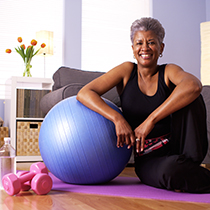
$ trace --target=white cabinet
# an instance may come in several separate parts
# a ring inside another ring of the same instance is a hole
[[[4,126],[9,127],[9,132],[11,139],[12,146],[16,149],[16,153],[18,148],[17,141],[17,123],[20,122],[34,122],[42,122],[44,116],[40,116],[40,112],[37,114],[30,114],[35,112],[33,107],[34,106],[30,107],[31,112],[28,111],[29,108],[27,104],[32,104],[32,100],[33,101],[39,100],[36,95],[27,96],[23,94],[21,97],[21,91],[30,92],[41,92],[43,96],[43,92],[48,92],[52,90],[53,80],[49,78],[43,78],[23,77],[12,77],[6,81],[6,87],[5,110],[4,122]],[[42,160],[40,155],[36,156],[32,155],[18,155],[16,159],[18,161],[38,161]],[[25,105],[21,105],[21,101],[25,101]],[[37,111],[40,108],[36,106]]]

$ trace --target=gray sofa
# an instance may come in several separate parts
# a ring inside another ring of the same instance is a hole
[[[61,67],[54,73],[53,77],[54,83],[52,92],[51,92],[47,94],[41,99],[40,103],[40,107],[44,114],[48,114],[47,113],[53,106],[59,102],[64,99],[72,96],[77,95],[78,91],[86,84],[92,80],[104,74],[103,72],[98,72],[86,71],[65,67]],[[208,136],[209,142],[210,140],[210,86],[203,86],[202,94],[206,105],[207,115],[207,122]],[[118,94],[116,88],[113,88],[105,94],[104,93],[103,97],[111,101],[117,105],[119,108],[120,106],[120,99]],[[206,156],[206,157],[203,162],[203,163],[208,164],[210,164],[210,142],[209,145],[208,152]]]
[[[44,114],[48,114],[46,113],[56,104],[62,100],[69,97],[76,95],[81,88],[92,80],[104,74],[104,72],[100,72],[84,71],[76,69],[65,67],[61,67],[54,73],[53,78],[54,84],[52,88],[52,92],[49,93],[42,98],[40,102],[40,107]],[[111,101],[117,105],[118,106],[120,106],[120,99],[118,94],[116,88],[113,88],[113,89],[104,94],[103,97]]]

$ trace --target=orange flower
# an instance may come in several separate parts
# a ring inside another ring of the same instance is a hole
[[[34,39],[31,40],[31,45],[28,46],[26,50],[26,48],[25,44],[21,44],[15,48],[15,50],[22,58],[25,64],[25,68],[26,67],[24,72],[23,75],[24,77],[27,73],[27,76],[31,76],[30,69],[32,67],[31,62],[32,58],[39,52],[41,48],[43,48],[47,45],[44,43],[43,42],[39,48],[39,49],[35,50],[35,46],[37,45],[37,41]],[[13,51],[10,49],[6,49],[5,51],[6,53],[10,53]],[[22,41],[22,37],[18,37],[17,39],[20,44]]]
[[[23,43],[20,47],[24,49],[25,49],[25,45]]]
[[[46,44],[44,43],[42,43],[41,46],[41,48],[45,48]]]
[[[22,37],[18,37],[17,39],[20,44],[22,41]]]
[[[6,53],[11,53],[12,52],[11,49],[6,49]]]
[[[37,42],[34,38],[32,41],[31,39],[31,44],[34,46],[36,46]]]

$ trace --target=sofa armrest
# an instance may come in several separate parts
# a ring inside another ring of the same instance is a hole
[[[62,93],[62,99],[64,99],[72,96],[77,95],[77,94],[79,91],[84,85],[79,83],[73,83],[68,85],[63,88],[61,88],[63,92]],[[117,92],[116,87],[113,88],[104,94],[103,93],[102,97],[107,99],[109,100],[119,107],[121,106],[120,99],[120,98]]]
[[[69,84],[61,88],[51,92],[47,94],[41,99],[40,103],[40,107],[44,114],[45,116],[51,108],[59,102],[64,99],[72,96],[77,95],[78,91],[85,85],[79,83],[75,83],[73,84]]]
[[[47,94],[41,99],[40,103],[40,107],[44,114],[45,116],[49,110],[55,105],[62,100],[69,97],[76,95],[79,91],[84,85],[80,83],[71,83],[73,84],[69,84],[61,88],[51,92]],[[121,106],[120,99],[120,98],[117,92],[116,88],[113,88],[101,96],[111,101],[119,107]]]
[[[208,164],[210,163],[210,86],[208,85],[204,85],[201,94],[203,97],[205,104],[206,108],[207,120],[207,126],[208,142],[208,149],[205,159],[204,158],[203,163]]]
[[[81,70],[67,67],[61,67],[54,73],[53,78],[54,81],[53,90],[59,89],[69,84],[78,83],[80,83],[84,85],[88,83],[94,79],[104,74],[104,72],[100,72],[88,71]]]

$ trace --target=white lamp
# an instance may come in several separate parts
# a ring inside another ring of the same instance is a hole
[[[53,33],[52,31],[48,31],[42,30],[43,31],[36,32],[36,38],[39,44],[40,42],[40,44],[45,43],[46,45],[46,47],[45,48],[41,48],[39,52],[36,54],[39,55],[44,56],[44,78],[45,76],[45,57],[48,56],[53,55],[53,47],[54,49],[53,42]]]
[[[203,85],[210,85],[210,21],[208,22],[204,22],[200,24],[201,44],[201,81]]]

